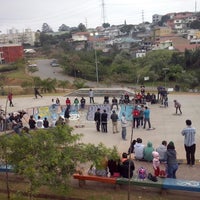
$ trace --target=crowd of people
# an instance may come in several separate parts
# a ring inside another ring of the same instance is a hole
[[[110,117],[105,109],[101,110],[99,107],[94,114],[94,120],[96,124],[96,130],[99,132],[108,133],[108,120],[111,120],[112,124],[112,133],[114,134],[119,132],[118,124],[120,121],[121,127],[121,136],[123,140],[126,140],[126,129],[129,124],[128,120],[126,118],[126,113],[122,112],[120,120],[116,110],[119,110],[120,104],[129,104],[133,105],[132,118],[132,127],[137,128],[141,127],[145,129],[147,127],[152,128],[150,120],[150,110],[148,105],[148,101],[152,104],[160,102],[164,107],[168,107],[168,94],[164,87],[158,88],[158,94],[157,99],[155,94],[151,94],[145,92],[145,87],[141,85],[141,91],[135,94],[132,100],[127,92],[118,99],[114,96],[110,102],[109,96],[105,96],[103,103],[109,105],[111,110]],[[142,138],[138,138],[133,141],[127,153],[122,153],[122,159],[119,170],[121,175],[126,178],[132,177],[134,169],[135,169],[133,160],[128,159],[129,154],[133,153],[136,160],[141,160],[149,162],[152,162],[152,166],[154,170],[154,175],[159,176],[163,175],[161,167],[162,162],[165,167],[165,176],[171,178],[176,178],[176,172],[178,169],[177,153],[176,152],[175,145],[171,140],[168,144],[164,139],[156,149],[149,140],[145,146],[142,142]],[[194,127],[192,127],[192,121],[188,119],[186,121],[186,128],[183,129],[181,133],[184,137],[184,148],[185,148],[187,164],[191,166],[195,165],[195,153],[196,149],[195,138],[196,131]],[[65,102],[66,107],[64,113],[64,117],[59,117],[55,122],[53,126],[63,125],[69,122],[70,114],[70,110],[74,107],[77,112],[81,109],[85,109],[86,100],[83,96],[79,99],[76,97],[72,103],[68,96]],[[26,112],[22,111],[11,113],[6,118],[7,124],[11,124],[13,130],[19,135],[23,127],[22,119]],[[36,120],[32,114],[28,121],[29,129],[31,130],[44,128],[48,128],[52,126],[47,117],[42,118],[38,115]],[[181,105],[177,100],[174,100],[174,105],[176,114],[182,114]],[[91,88],[89,91],[89,103],[94,105],[94,93]],[[52,99],[52,105],[59,106],[61,105],[59,98]],[[8,97],[9,106],[14,106],[12,100],[12,93],[9,93]],[[129,175],[126,168],[131,165],[131,172]],[[36,98],[41,95],[36,92]]]

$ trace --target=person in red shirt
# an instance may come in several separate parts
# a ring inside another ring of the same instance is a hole
[[[142,100],[142,96],[139,92],[136,96],[136,102],[137,104],[141,104]]]
[[[67,108],[70,109],[71,103],[70,99],[67,97],[66,102]]]
[[[140,120],[140,111],[137,106],[135,106],[132,112],[133,120],[133,127],[134,129],[136,125],[137,128],[139,128]]]
[[[9,102],[9,106],[12,107],[14,106],[12,101],[13,95],[11,92],[9,92],[8,97],[7,97]]]

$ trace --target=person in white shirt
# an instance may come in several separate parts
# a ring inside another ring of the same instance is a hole
[[[36,127],[39,129],[44,128],[43,123],[43,121],[40,116],[38,116],[38,120],[36,122]]]
[[[122,139],[124,140],[128,140],[126,138],[126,131],[127,123],[128,123],[126,119],[125,113],[123,111],[121,119],[122,135]]]
[[[183,132],[181,132],[184,137],[184,145],[186,154],[187,164],[193,166],[195,163],[195,158],[196,144],[195,140],[196,130],[193,126],[192,128],[192,121],[188,119],[186,121],[186,126],[188,126],[181,131]]]
[[[144,158],[144,154],[143,151],[144,153],[144,149],[145,145],[143,144],[142,143],[142,139],[141,138],[137,138],[136,143],[134,146],[135,158],[136,159],[141,160]]]
[[[92,89],[90,89],[89,92],[90,103],[93,103],[94,105],[94,93]]]
[[[159,154],[159,158],[161,162],[164,161],[164,156],[167,150],[167,141],[163,140],[162,142],[163,143],[159,145],[156,150]]]

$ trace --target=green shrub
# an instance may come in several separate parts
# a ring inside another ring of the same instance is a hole
[[[19,68],[16,66],[4,66],[0,68],[0,73],[12,71],[16,70]]]

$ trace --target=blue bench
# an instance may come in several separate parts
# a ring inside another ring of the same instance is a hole
[[[163,182],[163,186],[162,187],[163,189],[178,190],[189,191],[196,192],[200,192],[200,183],[199,181],[187,180],[175,179],[165,178]]]
[[[166,178],[158,178],[158,181],[156,182],[151,181],[147,179],[143,180],[137,178],[137,177],[133,177],[135,178],[130,179],[130,184],[133,185],[140,186],[153,187],[163,189],[176,190],[189,191],[196,192],[200,192],[200,183],[199,181],[187,180],[178,179]],[[125,184],[129,184],[129,180],[125,178],[118,178],[116,182],[116,184],[122,185]]]
[[[0,163],[0,172],[13,172],[13,169],[11,165],[7,165],[7,169],[5,165],[1,165]]]

